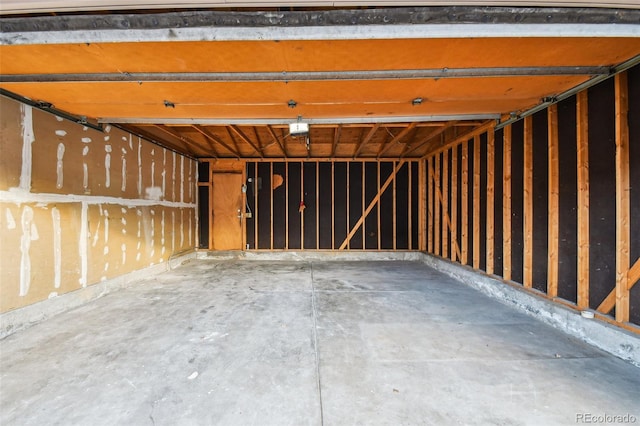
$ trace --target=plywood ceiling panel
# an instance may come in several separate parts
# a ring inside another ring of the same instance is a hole
[[[480,119],[520,113],[598,76],[608,76],[610,68],[640,55],[640,37],[466,37],[463,24],[457,37],[285,40],[166,41],[61,43],[64,22],[53,19],[48,23],[57,35],[56,44],[33,42],[0,45],[0,88],[70,113],[110,123],[125,123],[140,134],[195,156],[231,157],[378,156],[419,156],[431,145],[430,134],[439,138],[457,134],[469,126],[468,119],[477,125]],[[311,150],[307,150],[306,141],[289,137],[286,127],[269,127],[260,121],[291,122],[299,119],[333,121],[334,126],[310,128]],[[400,121],[397,127],[379,127],[365,140],[375,122]],[[429,120],[439,122],[431,129],[410,123]],[[228,126],[181,126],[176,124],[203,125],[217,121]],[[337,129],[347,118],[359,125]],[[496,11],[498,19],[511,19],[506,11]],[[359,18],[381,18],[369,10]],[[257,126],[229,127],[254,120]],[[572,21],[571,14],[563,10],[561,19]],[[451,73],[465,71],[466,77],[451,77]],[[252,15],[241,15],[246,27]],[[461,121],[444,125],[445,117]],[[406,79],[407,72],[423,73]],[[255,12],[256,19],[265,19],[266,15]]]
[[[355,40],[263,41],[230,41],[220,42],[126,43],[33,45],[0,45],[0,64],[3,74],[109,73],[230,72],[374,70],[451,68],[585,66],[606,66],[616,64],[636,54],[640,49],[640,38],[500,38],[474,39],[461,38],[455,39]]]

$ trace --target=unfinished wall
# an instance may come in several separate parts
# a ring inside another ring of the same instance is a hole
[[[640,67],[636,67],[557,104],[496,131],[488,125],[484,130],[460,137],[427,158],[427,251],[521,285],[559,302],[580,308],[596,310],[602,318],[626,327],[629,323],[640,324],[640,259]]]
[[[104,133],[84,127],[0,96],[0,271],[0,312],[5,312],[66,293],[168,260],[172,255],[196,247],[196,162],[148,142],[116,128],[106,127]]]
[[[257,184],[248,185],[247,198],[248,207],[253,213],[253,218],[246,221],[246,240],[250,249],[285,250],[418,250],[419,190],[418,161],[328,161],[247,162],[246,176]]]

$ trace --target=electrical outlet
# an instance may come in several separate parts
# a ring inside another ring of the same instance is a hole
[[[252,218],[252,213],[250,212],[246,212],[245,214],[245,218],[249,219]]]

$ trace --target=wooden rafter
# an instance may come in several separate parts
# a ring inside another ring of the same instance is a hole
[[[372,138],[380,126],[380,123],[377,123],[377,124],[373,126],[365,137],[359,144],[353,156],[353,158],[354,158],[358,157],[362,149]]]
[[[363,223],[367,216],[379,201],[381,197],[391,183],[395,180],[395,176],[406,163],[406,161],[400,160],[394,169],[383,185],[379,190],[377,194],[370,203],[358,221],[352,226],[351,230],[345,239],[340,246],[338,250],[344,250],[348,245],[351,239],[355,234],[359,228]]]
[[[195,155],[195,154],[189,145],[198,146],[194,141],[180,134],[176,131],[166,126],[162,125],[153,125],[153,127],[158,129],[165,133],[169,134],[180,141],[186,151],[191,155]]]
[[[390,140],[385,146],[383,145],[377,156],[379,158],[383,156],[383,155],[394,147],[396,143],[398,143],[410,132],[416,127],[417,122],[412,122],[399,133]]]
[[[342,129],[342,125],[340,124],[335,128],[331,152],[330,157],[335,157],[336,150],[340,139]]]
[[[203,135],[206,142],[210,149],[212,153],[214,158],[219,158],[219,155],[217,151],[213,140],[205,135]],[[191,126],[194,130],[198,131],[198,130],[194,124],[193,126]]]
[[[451,121],[441,126],[431,133],[424,139],[419,143],[412,146],[410,144],[406,144],[400,156],[402,158],[421,148],[434,139],[442,134],[450,128],[454,127],[458,122],[456,121]]]
[[[461,135],[457,136],[450,140],[445,139],[440,143],[428,150],[421,158],[427,158],[430,156],[443,151],[455,145],[459,144],[472,138],[476,135],[479,135],[483,133],[496,126],[496,120],[487,120],[482,124]]]
[[[225,129],[234,146],[236,151],[239,153],[241,153],[240,146],[239,148],[238,143],[234,134],[228,126],[225,126]]]
[[[232,131],[246,143],[252,147],[260,156],[262,158],[264,158],[264,154],[261,147],[257,146],[251,141],[249,137],[244,134],[244,132],[235,125],[231,125],[227,127]]]
[[[199,132],[208,139],[223,146],[226,149],[232,153],[238,158],[242,157],[241,156],[237,149],[230,146],[221,139],[212,133],[207,129],[199,125],[194,125],[193,128]]]
[[[284,145],[283,147],[283,142],[278,138],[272,126],[268,125],[267,129],[269,133],[275,142],[280,148],[286,159],[287,158],[290,157],[289,156],[285,149]]]
[[[256,126],[252,126],[255,138],[257,145],[260,149],[261,152],[263,152],[266,147],[263,145],[261,140],[259,134],[258,130]]]

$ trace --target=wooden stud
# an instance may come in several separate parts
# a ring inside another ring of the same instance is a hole
[[[210,218],[209,225],[209,233],[208,250],[212,250],[214,246],[213,235],[213,222],[214,216],[213,218],[214,212],[213,207],[213,172],[210,167],[209,178],[209,192],[208,190],[209,198],[209,220]]]
[[[316,193],[316,249],[319,250],[320,246],[319,242],[320,238],[320,230],[319,226],[320,222],[319,217],[319,199],[320,201],[319,194],[319,181],[320,177],[319,170],[319,162],[316,161],[316,185],[315,189]]]
[[[345,239],[342,243],[339,249],[342,250],[347,247],[350,240],[357,231],[362,224],[366,217],[370,212],[373,208],[379,201],[382,195],[391,184],[396,175],[406,162],[404,161],[400,161],[389,177],[384,184],[380,189],[378,193],[370,203],[364,213],[359,219],[353,226]]]
[[[409,163],[408,184],[408,206],[407,210],[408,220],[408,249],[411,250],[413,249],[412,226],[412,221],[413,217],[412,210],[413,207],[412,202],[412,181],[413,163]]]
[[[449,230],[450,232],[453,226],[450,216],[447,211],[443,211],[443,222]],[[456,240],[452,240],[452,246],[451,251],[456,254],[457,257],[460,258],[460,249]],[[438,188],[435,189],[435,195],[440,202],[440,203],[444,203],[444,197],[442,191]],[[433,177],[435,180],[435,175]]]
[[[381,218],[380,207],[378,204],[377,213],[377,249],[380,250],[381,248]],[[379,160],[377,163],[377,187],[378,191],[380,190],[381,186],[381,164]]]
[[[254,224],[254,243],[256,251],[259,247],[258,242],[258,224],[259,226],[258,217],[258,210],[259,212],[258,203],[258,164],[256,161],[254,164]]]
[[[628,76],[626,72],[615,75],[615,105],[616,137],[615,141],[616,149],[615,159],[616,167],[616,293],[615,318],[617,322],[628,322],[630,314],[629,291],[627,284],[627,275],[629,270],[630,258],[630,163],[630,156],[628,118]]]
[[[558,293],[559,244],[559,148],[558,125],[558,111],[557,104],[553,104],[548,109],[548,260],[547,283],[547,294],[552,298],[557,297]]]
[[[589,217],[589,206],[590,202],[589,191],[588,112],[588,92],[585,90],[577,94],[576,118],[577,124],[577,139],[576,143],[577,159],[577,206],[578,238],[577,249],[578,253],[577,260],[577,305],[579,309],[586,309],[590,306],[589,302],[590,272],[589,267],[590,259],[589,242],[590,238]]]
[[[487,199],[486,222],[486,273],[490,275],[494,273],[494,258],[495,236],[495,208],[494,204],[495,198],[495,133],[493,128],[487,131]]]
[[[305,250],[304,239],[304,231],[305,223],[304,221],[305,217],[304,210],[301,210],[303,211],[299,213],[300,215],[300,232],[301,250]],[[301,162],[301,190],[300,199],[302,203],[304,200],[304,162]]]
[[[363,161],[362,166],[362,179],[361,183],[362,191],[362,214],[364,214],[365,205],[366,201],[365,187],[366,183],[365,178],[365,164]],[[362,225],[362,249],[366,251],[366,221],[364,221]]]
[[[247,198],[246,189],[242,194],[242,216],[241,221],[242,243],[242,251],[245,251],[247,246],[247,235],[246,214]],[[245,162],[242,171],[242,179],[243,183],[247,183],[247,168]]]
[[[443,217],[448,214],[448,202],[449,190],[448,186],[449,182],[448,167],[448,156],[449,151],[447,150],[443,152],[442,156],[442,213]],[[442,257],[446,258],[449,256],[448,251],[449,240],[448,237],[448,229],[446,220],[442,220]]]
[[[285,224],[285,249],[288,250],[289,248],[289,182],[289,165],[288,161],[285,165],[285,219],[286,223]]]
[[[350,230],[350,164],[348,161],[346,164],[346,218],[347,230]],[[350,237],[347,240],[347,248],[350,249]],[[340,247],[339,249],[341,250],[344,248]]]
[[[601,312],[604,314],[609,314],[613,309],[616,305],[617,288],[614,288],[608,295],[600,305],[598,306],[597,311]],[[639,258],[629,270],[627,274],[627,289],[629,292],[640,279],[640,260]]]
[[[420,160],[418,163],[418,191],[419,195],[418,200],[418,247],[420,251],[426,251],[427,247],[425,235],[427,224],[426,214],[427,210],[426,175],[426,160]]]
[[[274,202],[273,173],[273,163],[270,163],[270,185],[269,183],[270,189],[270,219],[271,217],[270,224],[270,249],[273,250],[274,248],[274,229],[273,224],[274,220]]]
[[[394,174],[392,185],[392,215],[393,237],[393,250],[397,249],[396,241],[397,239],[397,220],[396,185],[396,177]],[[397,165],[397,162],[394,162],[394,169]]]
[[[464,141],[462,144],[462,171],[461,194],[461,249],[460,260],[463,265],[468,264],[468,184],[468,141]]]
[[[335,163],[331,163],[331,222],[332,226],[331,227],[331,246],[332,250],[335,250],[335,192]]]
[[[434,254],[439,256],[441,251],[441,244],[440,235],[441,229],[440,222],[441,204],[440,200],[436,196],[435,201],[435,206],[434,229]],[[439,191],[441,187],[440,180],[440,153],[435,156],[434,174],[435,172],[434,183],[435,191]]]
[[[457,245],[457,218],[458,202],[457,198],[458,194],[458,155],[457,146],[453,146],[451,153],[451,202],[450,209],[451,225],[450,229],[451,237],[451,260],[455,262],[458,258],[459,253],[458,253],[452,248]]]
[[[474,149],[473,192],[473,268],[480,269],[480,233],[481,235],[480,216],[481,212],[480,205],[480,176],[481,161],[480,136],[476,135],[474,138]]]
[[[523,228],[524,238],[523,279],[524,287],[531,288],[533,283],[533,116],[530,115],[524,118],[524,195],[523,200],[524,224]]]
[[[511,196],[512,178],[511,162],[512,144],[512,129],[511,125],[506,125],[503,131],[503,278],[509,282],[512,278],[512,200]]]
[[[433,194],[434,182],[433,173],[434,175],[433,166],[434,157],[427,158],[427,163],[428,175],[426,179],[428,187],[428,198],[427,202],[428,206],[427,222],[427,249],[428,253],[434,253],[433,248],[433,238],[434,208],[434,198]]]

